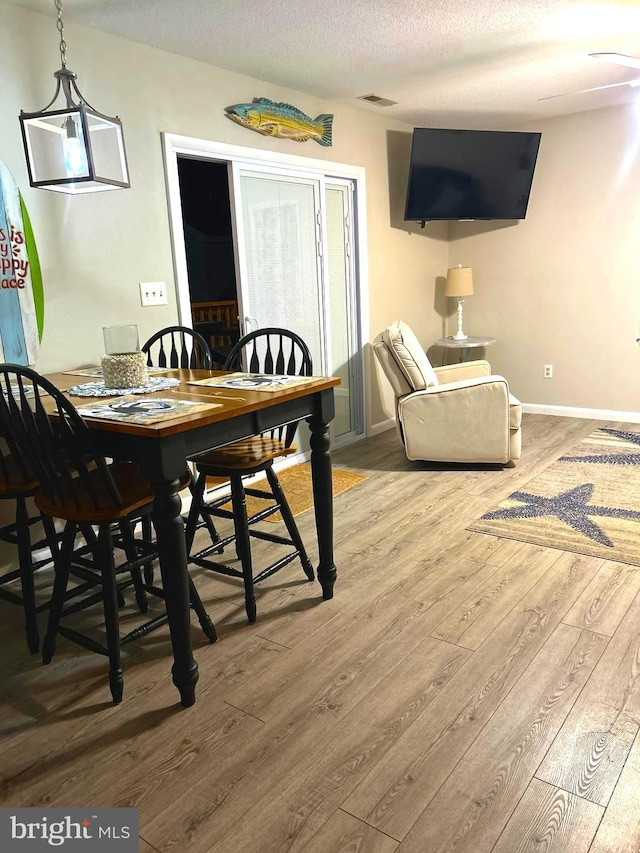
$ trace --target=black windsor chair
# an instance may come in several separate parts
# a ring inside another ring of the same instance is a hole
[[[192,491],[193,498],[187,521],[186,536],[190,562],[225,575],[242,578],[244,582],[246,612],[250,623],[256,622],[257,610],[254,585],[298,558],[308,580],[314,580],[314,571],[305,549],[292,513],[273,466],[274,460],[294,453],[298,450],[292,442],[298,424],[294,422],[267,433],[231,444],[193,457],[198,476]],[[225,366],[227,370],[241,370],[243,359],[249,372],[256,373],[298,375],[303,377],[312,375],[312,361],[308,347],[297,334],[281,328],[266,328],[249,333],[241,338],[229,353]],[[193,552],[194,540],[200,517],[208,516],[234,519],[234,534],[221,539],[212,537],[212,545]],[[294,549],[255,575],[253,573],[250,537],[290,546]],[[230,500],[227,494],[207,502],[205,495],[207,477],[229,478],[231,487],[232,512],[221,507]],[[252,528],[256,523],[277,512],[281,513],[288,535],[286,537]],[[223,563],[210,559],[211,554],[233,541],[242,566],[242,571]],[[265,471],[269,491],[244,485],[243,478]],[[246,495],[270,501],[270,505],[251,516],[247,516]]]
[[[27,502],[36,493],[38,486],[36,478],[20,456],[0,455],[0,500],[15,501],[14,521],[0,527],[0,540],[18,546],[18,567],[0,575],[0,598],[23,607],[24,612],[27,646],[32,655],[38,652],[40,642],[37,613],[47,607],[48,603],[38,606],[35,593],[34,572],[52,563],[54,553],[58,546],[58,539],[52,519],[38,514],[30,515]],[[32,542],[31,529],[37,522],[42,522],[46,538]],[[10,588],[19,578],[20,584],[20,594]],[[34,560],[34,551],[41,551],[45,556],[38,560]],[[51,555],[46,554],[51,548]]]
[[[141,350],[147,354],[147,366],[160,367],[210,370],[212,366],[212,358],[209,345],[204,337],[192,328],[181,326],[169,326],[155,333],[142,345]],[[206,526],[213,542],[221,540],[209,515],[202,522],[201,526]],[[142,532],[144,538],[149,539],[152,534],[149,516],[142,518]],[[153,566],[149,563],[144,569],[146,583],[153,584]],[[190,477],[189,487],[193,495],[193,482]],[[221,553],[223,549],[219,547],[215,550]]]
[[[109,463],[94,449],[90,430],[69,400],[50,382],[29,368],[5,364],[0,366],[0,430],[13,458],[28,469],[40,485],[34,495],[35,504],[44,516],[65,520],[60,549],[55,556],[55,578],[47,631],[43,644],[43,663],[52,661],[58,633],[86,648],[109,657],[109,682],[114,704],[122,701],[123,679],[120,656],[121,646],[143,636],[168,621],[165,612],[120,638],[118,609],[119,591],[117,575],[130,572],[139,607],[146,611],[146,592],[164,598],[162,589],[142,583],[140,567],[157,556],[156,545],[133,537],[133,522],[150,515],[154,496],[151,486],[134,463],[122,461]],[[100,601],[104,606],[106,645],[61,623],[62,618]],[[191,604],[208,639],[215,643],[216,631],[190,578]],[[85,576],[89,587],[99,586],[99,590],[69,605],[67,589],[70,574]],[[82,551],[91,557],[79,556],[73,545],[79,532],[87,542]],[[126,562],[116,566],[113,552],[116,544],[125,551]],[[185,473],[184,486],[189,482]]]

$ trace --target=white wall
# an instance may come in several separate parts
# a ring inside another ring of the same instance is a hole
[[[298,93],[73,24],[66,25],[69,62],[86,97],[100,109],[123,118],[133,188],[72,198],[28,187],[18,121],[19,110],[43,107],[51,96],[59,58],[54,18],[0,2],[0,48],[3,58],[3,82],[0,109],[0,155],[20,185],[31,215],[42,264],[45,290],[45,332],[37,368],[45,372],[97,361],[102,353],[102,325],[137,322],[142,338],[177,319],[160,135],[163,131],[363,166],[367,176],[371,337],[397,317],[409,321],[426,347],[444,333],[445,304],[435,280],[457,263],[473,266],[476,294],[465,303],[465,331],[496,336],[498,342],[486,352],[497,371],[508,375],[515,393],[526,402],[634,411],[640,410],[637,376],[640,349],[635,342],[640,326],[640,171],[637,115],[629,105],[538,122],[524,129],[542,130],[543,136],[527,220],[511,226],[492,223],[429,224],[424,231],[402,221],[410,127],[393,121],[389,112],[371,113]],[[310,114],[335,112],[333,148],[262,137],[226,119],[222,107],[260,95],[291,102]],[[380,423],[392,414],[388,384],[373,371],[369,389],[369,424]],[[146,309],[140,308],[138,281],[163,279],[169,283],[170,306]],[[542,380],[542,364],[554,364],[554,380]]]
[[[505,373],[516,396],[529,403],[570,406],[630,412],[640,412],[640,347],[635,343],[640,331],[640,131],[638,114],[631,104],[538,122],[520,129],[542,131],[541,146],[526,220],[508,227],[501,223],[452,223],[449,263],[473,266],[475,295],[465,300],[465,331],[469,334],[489,334],[498,340],[486,353],[497,372]],[[553,364],[554,379],[543,380],[543,364]]]
[[[37,369],[43,373],[98,361],[102,351],[102,326],[128,322],[139,325],[141,341],[158,328],[177,321],[169,228],[160,135],[162,131],[363,166],[366,170],[370,289],[370,327],[372,336],[397,317],[411,318],[425,343],[442,333],[432,309],[436,276],[446,273],[447,245],[441,229],[433,238],[409,233],[416,229],[392,218],[392,207],[404,193],[403,172],[411,128],[393,120],[388,113],[374,114],[278,87],[71,23],[66,25],[69,67],[77,73],[80,90],[96,108],[108,114],[117,113],[123,121],[132,189],[73,197],[29,188],[18,122],[19,111],[43,108],[53,94],[53,73],[59,66],[58,41],[54,18],[0,2],[0,54],[3,58],[2,101],[0,107],[0,154],[21,187],[31,216],[42,265],[45,293],[45,328]],[[227,104],[250,101],[256,95],[293,103],[309,115],[334,112],[334,146],[326,149],[311,141],[302,144],[264,137],[230,122],[222,111]],[[169,282],[170,306],[141,309],[138,282],[163,280]],[[370,424],[384,420],[390,412],[388,386],[374,379],[369,390]],[[390,133],[395,143],[390,152]]]

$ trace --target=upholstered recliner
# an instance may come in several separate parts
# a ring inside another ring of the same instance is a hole
[[[394,390],[396,409],[396,424],[408,458],[414,460],[466,463],[505,463],[520,458],[522,405],[509,391],[508,382],[503,376],[492,375],[489,361],[479,360],[433,368],[412,330],[403,322],[397,320],[373,341],[374,352]]]

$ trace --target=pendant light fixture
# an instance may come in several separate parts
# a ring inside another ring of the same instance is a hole
[[[85,100],[76,83],[76,74],[67,68],[66,49],[62,16],[62,0],[54,0],[57,16],[57,27],[60,37],[61,68],[53,74],[57,82],[53,98],[45,108],[37,112],[27,113],[21,110],[20,121],[31,186],[71,194],[75,194],[130,187],[121,121],[118,117],[109,117],[98,112]],[[52,109],[61,93],[66,102],[64,106]]]

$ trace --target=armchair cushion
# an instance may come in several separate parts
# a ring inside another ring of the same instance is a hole
[[[384,331],[382,337],[400,371],[413,391],[421,390],[438,385],[438,378],[415,334],[403,321],[396,321]]]
[[[466,379],[492,375],[491,364],[486,360],[482,359],[451,364],[433,368],[440,384],[444,384]]]

